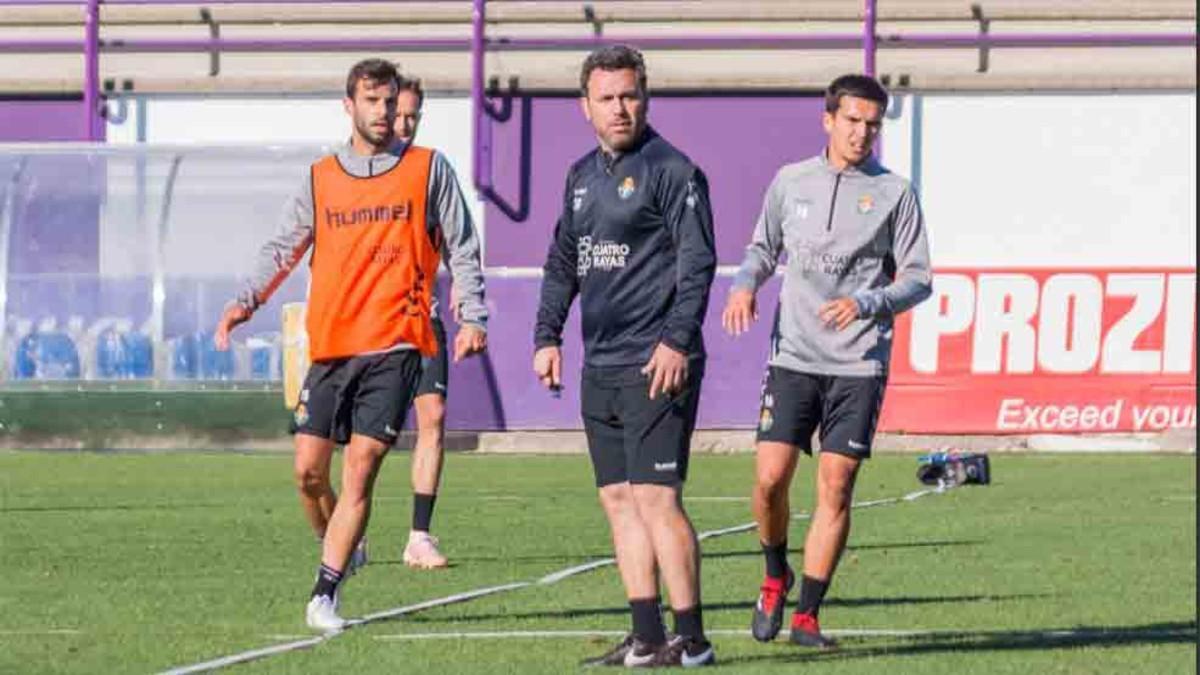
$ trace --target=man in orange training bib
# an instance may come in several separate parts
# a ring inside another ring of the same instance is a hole
[[[339,584],[353,569],[350,561],[368,521],[373,486],[384,456],[395,441],[420,379],[422,358],[436,355],[437,344],[430,318],[433,284],[439,260],[438,236],[444,236],[461,305],[462,326],[453,345],[455,361],[486,349],[486,317],[478,243],[452,168],[438,152],[396,141],[394,130],[400,77],[392,63],[370,58],[355,65],[348,74],[344,106],[352,121],[351,142],[334,154],[319,159],[312,166],[278,233],[261,250],[255,273],[221,317],[214,335],[218,348],[228,348],[230,330],[249,319],[312,247],[311,276],[306,325],[312,362],[294,412],[295,472],[304,510],[323,547],[317,578],[306,612],[307,625],[321,631],[339,631],[347,624],[338,614]],[[340,500],[330,487],[329,465],[335,443],[345,446]]]

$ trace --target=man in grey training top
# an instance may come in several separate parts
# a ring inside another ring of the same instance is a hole
[[[412,402],[417,424],[417,436],[412,455],[411,482],[413,497],[412,526],[401,558],[405,564],[418,570],[448,567],[448,559],[439,549],[439,540],[430,533],[433,511],[437,498],[444,457],[445,418],[449,379],[449,361],[445,325],[441,317],[439,304],[435,294],[430,318],[438,345],[438,355],[422,359],[422,373]],[[422,117],[424,91],[419,79],[401,76],[398,82],[397,111],[394,129],[397,141],[413,145]],[[450,312],[455,319],[460,318],[452,289]],[[434,238],[442,246],[446,242],[440,234]],[[449,262],[448,250],[443,250],[442,254]],[[476,240],[473,230],[469,236]]]
[[[829,139],[823,154],[780,169],[766,193],[762,211],[721,319],[726,331],[738,336],[757,316],[754,293],[774,272],[781,252],[788,256],[761,403],[756,443],[756,483],[751,500],[766,561],[766,576],[753,614],[752,633],[760,642],[773,640],[781,628],[783,609],[795,577],[786,560],[789,511],[788,491],[800,450],[812,454],[812,433],[820,429],[816,504],[804,547],[804,564],[798,603],[789,634],[793,643],[826,648],[835,644],[820,633],[817,614],[849,535],[852,492],[861,461],[869,457],[888,372],[894,317],[930,296],[931,278],[927,239],[917,196],[907,181],[882,167],[871,154],[889,101],[887,91],[873,78],[850,74],[835,79],[826,92],[823,125]]]

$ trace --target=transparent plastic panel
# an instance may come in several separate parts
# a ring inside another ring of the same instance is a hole
[[[282,364],[281,306],[305,298],[308,265],[301,265],[258,314],[235,332],[235,347],[220,353],[212,345],[212,331],[222,311],[252,271],[258,250],[283,221],[289,200],[303,186],[311,162],[329,149],[318,147],[192,147],[14,146],[0,146],[0,308],[3,312],[1,381],[6,388],[73,386],[87,382],[156,387],[221,382],[279,384]]]

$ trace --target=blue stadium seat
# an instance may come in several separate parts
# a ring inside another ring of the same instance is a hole
[[[277,380],[281,378],[282,368],[282,337],[278,332],[257,335],[248,339],[246,345],[249,350],[250,360],[250,379],[255,380]]]
[[[213,333],[208,330],[195,334],[195,339],[198,344],[199,360],[199,378],[204,379],[218,379],[225,380],[232,379],[234,375],[235,363],[233,350],[221,351],[217,350],[213,340]]]
[[[139,333],[127,333],[126,338],[129,357],[129,369],[130,377],[137,378],[148,378],[154,375],[153,344],[149,336]]]
[[[232,379],[234,375],[234,356],[232,350],[222,352],[217,350],[213,342],[213,334],[208,330],[181,336],[177,341],[172,359],[172,370],[175,377],[183,379],[222,380]]]
[[[260,347],[251,349],[251,379],[258,379],[263,380],[270,379],[271,372],[272,350],[268,347]]]
[[[34,332],[27,335],[19,342],[14,356],[13,373],[14,379],[78,379],[80,375],[80,362],[78,352],[74,343],[68,335],[59,332],[47,333]]]
[[[153,376],[153,348],[150,338],[143,334],[117,330],[111,328],[98,335],[96,353],[97,376],[104,379],[120,379],[147,378]]]
[[[175,339],[171,357],[172,365],[172,372],[175,377],[181,379],[195,379],[198,371],[198,362],[197,347],[194,335],[188,334]]]

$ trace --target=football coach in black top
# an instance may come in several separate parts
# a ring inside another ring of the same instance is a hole
[[[715,661],[702,627],[699,585],[699,549],[694,530],[682,506],[681,491],[685,479],[705,357],[701,330],[716,264],[711,211],[705,176],[698,168],[645,123],[649,100],[642,54],[626,46],[610,46],[590,54],[581,71],[581,106],[596,132],[599,146],[574,163],[567,174],[563,207],[545,263],[535,335],[534,372],[551,389],[561,386],[561,332],[574,296],[579,293],[585,351],[581,390],[583,419],[601,502],[611,527],[617,562],[633,614],[633,633],[596,662],[625,666],[706,665]],[[659,607],[658,582],[660,574],[668,589],[677,635],[667,641]]]

